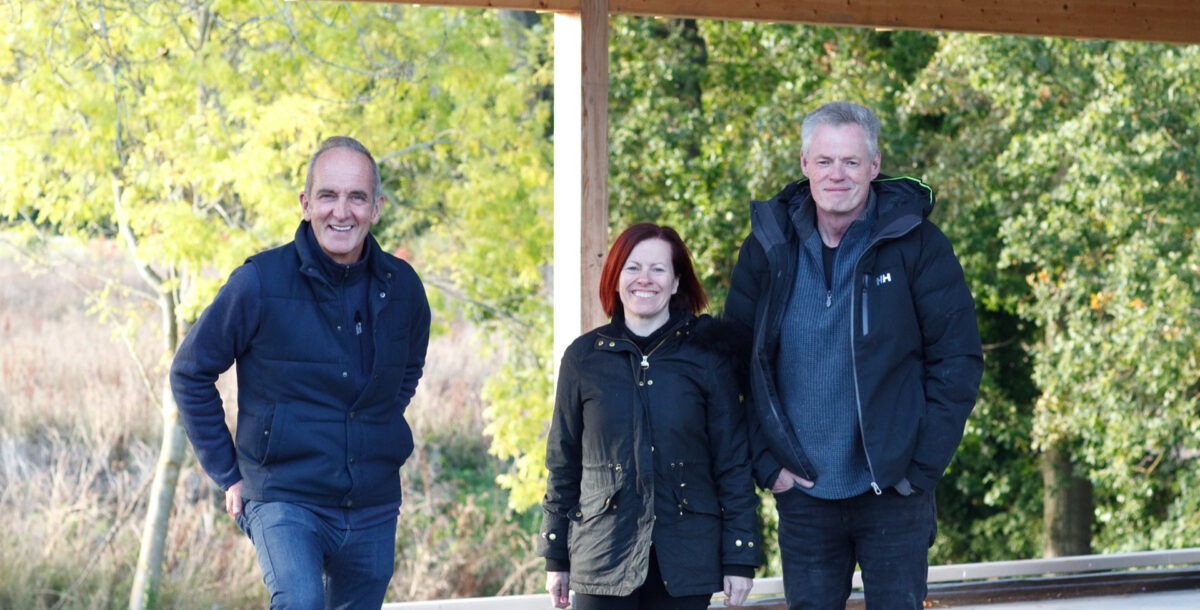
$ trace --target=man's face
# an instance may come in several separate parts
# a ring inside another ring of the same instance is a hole
[[[366,156],[347,148],[333,148],[320,155],[313,167],[311,189],[299,195],[304,219],[310,222],[317,240],[323,251],[334,261],[340,264],[352,264],[360,260],[364,242],[372,225],[378,221],[383,200],[382,195],[373,196],[374,178],[371,162]]]
[[[830,219],[841,217],[852,219],[857,218],[865,207],[868,197],[871,181],[879,175],[880,157],[869,153],[864,130],[856,124],[822,125],[815,129],[811,143],[801,158],[803,174],[810,180],[811,191],[816,204],[818,215]]]

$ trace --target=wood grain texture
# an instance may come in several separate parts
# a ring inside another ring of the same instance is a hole
[[[1195,0],[782,0],[609,0],[608,13],[618,14],[797,23],[864,27],[927,30],[1179,43],[1190,44],[1200,43],[1200,3]],[[580,12],[582,0],[437,0],[419,4],[560,12]]]

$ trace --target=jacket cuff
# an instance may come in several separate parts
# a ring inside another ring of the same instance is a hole
[[[728,576],[736,576],[740,577],[753,578],[754,574],[756,570],[755,566],[728,564],[723,567],[723,575]]]
[[[924,492],[931,492],[936,486],[939,479],[934,479],[924,475],[919,468],[911,467],[906,474],[906,478],[912,487],[916,490]]]
[[[568,548],[568,534],[569,520],[565,517],[544,510],[543,520],[537,542],[537,553],[548,560],[556,560],[569,563]]]
[[[722,556],[724,565],[748,565],[753,566],[759,564],[760,546],[757,535],[751,534],[747,535],[726,533],[723,537],[723,547]]]
[[[760,488],[767,490],[772,490],[783,468],[777,465],[774,469],[764,476],[763,476],[759,482]]]

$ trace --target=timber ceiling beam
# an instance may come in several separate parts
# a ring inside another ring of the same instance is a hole
[[[1200,42],[1200,3],[1195,0],[608,0],[608,14],[774,22],[897,29],[956,31],[992,34],[1007,34],[1196,44]],[[580,12],[581,0],[432,0],[420,4],[575,13]]]

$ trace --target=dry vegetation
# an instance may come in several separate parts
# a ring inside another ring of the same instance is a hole
[[[56,254],[54,265],[31,267],[9,247],[0,243],[0,508],[6,516],[0,527],[0,608],[44,609],[125,608],[145,510],[145,494],[157,455],[161,423],[158,398],[165,369],[154,304],[125,289],[138,283],[111,245],[97,244],[89,249]],[[470,328],[458,324],[437,338],[431,347],[426,375],[409,411],[419,448],[404,469],[405,497],[397,540],[397,569],[388,601],[533,592],[540,584],[540,567],[532,558],[531,516],[509,514],[504,494],[491,481],[500,465],[486,453],[479,388],[501,354],[480,357],[479,339]],[[168,537],[168,557],[158,607],[188,609],[262,608],[266,602],[252,548],[220,508],[219,495],[189,455],[182,471]],[[106,308],[89,296],[107,287]],[[221,382],[228,401],[232,393],[229,379]]]

